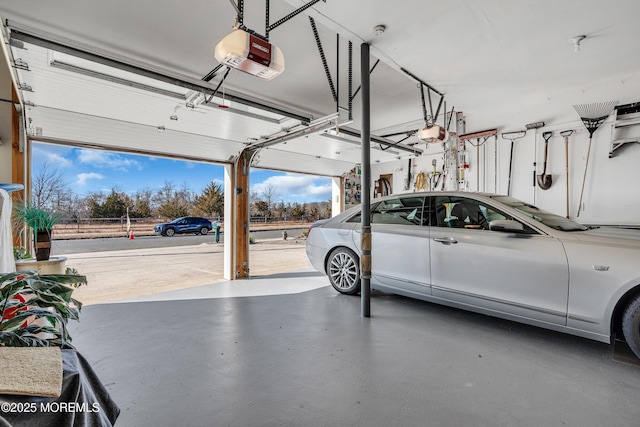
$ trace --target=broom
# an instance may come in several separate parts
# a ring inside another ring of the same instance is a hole
[[[573,106],[580,117],[585,127],[589,133],[589,141],[581,192],[576,216],[579,217],[581,208],[588,167],[592,138],[594,133],[602,124],[620,101],[609,101],[607,102],[601,103],[575,105]]]

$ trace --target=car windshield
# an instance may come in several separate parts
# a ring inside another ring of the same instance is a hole
[[[508,196],[492,196],[492,199],[504,204],[541,223],[551,228],[562,231],[584,231],[590,228],[564,217],[547,212],[527,203]]]
[[[169,223],[174,224],[182,222],[185,219],[183,218],[178,218],[174,220]]]

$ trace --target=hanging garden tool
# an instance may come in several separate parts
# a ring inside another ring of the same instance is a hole
[[[539,121],[531,123],[525,125],[526,130],[534,130],[534,157],[532,175],[533,181],[532,179],[533,191],[533,201],[535,205],[536,195],[537,173],[537,164],[535,156],[537,151],[537,129],[541,128],[545,126],[545,121]]]
[[[437,161],[438,160],[434,159],[432,161],[433,171],[428,173],[429,189],[429,191],[432,191],[436,189],[438,185],[440,177],[441,177],[441,173],[437,171]]]
[[[468,191],[468,184],[466,176],[466,171],[470,169],[469,158],[468,153],[466,149],[466,141],[461,141],[458,151],[459,161],[458,160],[459,168],[459,174],[458,191]]]
[[[480,147],[484,145],[489,137],[493,136],[497,138],[497,129],[490,129],[488,130],[466,134],[458,136],[460,141],[469,141],[470,144],[476,148],[476,155],[475,159],[479,167],[480,164]],[[478,166],[476,169],[476,187],[477,191],[480,191],[480,169]],[[471,142],[474,139],[476,139],[476,143]],[[486,192],[486,181],[484,185]],[[493,175],[497,175],[495,171]],[[486,154],[486,151],[482,152]],[[486,175],[486,169],[484,174]],[[482,148],[484,150],[487,148]]]
[[[576,216],[579,217],[582,206],[583,195],[588,168],[590,152],[593,134],[602,124],[620,101],[609,101],[602,103],[588,104],[574,105],[574,108],[579,115],[584,125],[589,133],[589,141],[580,197]]]
[[[544,157],[543,170],[542,174],[537,176],[537,181],[538,185],[542,190],[546,190],[550,188],[552,184],[552,176],[546,174],[547,163],[548,155],[548,148],[549,140],[553,134],[553,131],[543,132],[542,135],[545,141]]]
[[[513,164],[514,146],[514,141],[522,138],[526,135],[526,131],[517,131],[515,132],[509,132],[501,134],[502,138],[510,140],[511,144],[510,149],[509,170],[508,179],[508,188],[507,195],[511,195],[512,168]]]
[[[568,149],[569,141],[569,137],[573,132],[573,130],[560,131],[560,135],[564,138],[565,152],[565,169],[566,191],[566,218],[570,218],[569,201],[569,153]]]
[[[416,176],[414,185],[415,191],[422,191],[426,190],[428,181],[427,177],[423,171],[420,171]]]

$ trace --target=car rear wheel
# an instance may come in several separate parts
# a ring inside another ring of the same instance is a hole
[[[628,345],[638,358],[640,358],[640,295],[634,298],[627,306],[623,314],[622,323],[623,334]]]
[[[327,264],[327,274],[332,285],[338,292],[351,295],[360,292],[360,277],[359,260],[356,254],[348,248],[336,248],[329,256]]]
[[[200,230],[200,234],[203,235],[207,235],[208,233],[208,229],[206,227],[202,227]]]
[[[171,237],[175,235],[175,230],[172,228],[170,228],[166,230],[165,233],[166,236]]]

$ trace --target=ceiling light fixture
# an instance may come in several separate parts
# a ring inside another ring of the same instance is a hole
[[[579,52],[581,47],[581,42],[587,37],[584,35],[581,35],[570,38],[568,41],[574,45],[574,50],[575,52]]]

